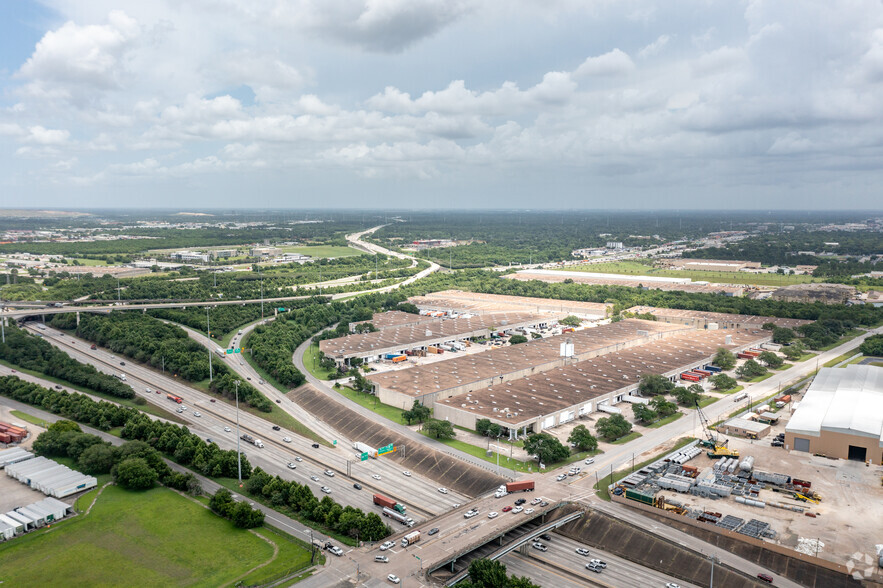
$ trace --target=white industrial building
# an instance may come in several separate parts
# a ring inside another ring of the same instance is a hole
[[[19,463],[33,458],[34,454],[19,447],[14,447],[12,448],[0,451],[0,469],[4,468],[8,465]]]
[[[34,489],[57,498],[61,498],[93,488],[98,484],[96,478],[81,473],[41,456],[19,463],[7,465],[5,469],[8,476],[12,477]]]
[[[23,507],[19,507],[5,514],[0,514],[0,540],[8,540],[29,530],[59,521],[68,515],[74,512],[73,506],[51,497],[48,497],[40,501]]]
[[[844,459],[867,461],[877,465],[883,462],[883,368],[866,365],[852,365],[845,368],[824,368],[819,371],[785,428],[785,448]]]

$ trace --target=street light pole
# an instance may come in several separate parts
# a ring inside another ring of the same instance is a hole
[[[239,417],[239,406],[238,391],[240,383],[240,380],[236,379],[234,383],[236,390],[236,419],[237,453],[237,462],[238,480],[241,487],[242,483],[241,472],[241,459],[240,440]]]

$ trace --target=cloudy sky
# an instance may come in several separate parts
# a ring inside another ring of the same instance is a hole
[[[7,0],[0,3],[0,206],[90,207],[94,206],[448,208],[880,208],[883,162],[883,5],[879,0],[642,1],[638,0],[265,0]]]

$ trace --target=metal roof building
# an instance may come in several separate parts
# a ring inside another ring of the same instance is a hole
[[[785,428],[785,448],[840,458],[863,461],[867,460],[874,464],[883,463],[883,368],[867,365],[852,365],[845,368],[824,368],[819,371]]]
[[[34,458],[34,454],[19,447],[16,447],[0,451],[0,470],[10,464],[14,464]]]
[[[27,461],[9,465],[5,468],[7,475],[47,495],[60,498],[92,488],[98,484],[96,478],[78,472],[58,463],[41,456]]]

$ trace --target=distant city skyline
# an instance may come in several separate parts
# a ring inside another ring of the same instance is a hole
[[[746,210],[878,210],[883,159],[883,4],[869,0],[809,3],[786,0],[650,2],[403,0],[296,0],[274,3],[210,0],[195,3],[115,1],[23,0],[0,5],[0,208],[357,209]]]

